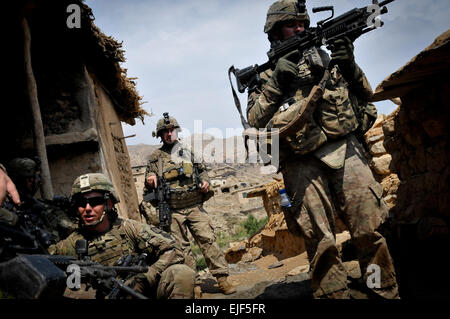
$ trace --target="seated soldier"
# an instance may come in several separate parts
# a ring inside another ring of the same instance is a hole
[[[103,173],[92,173],[78,177],[72,187],[71,198],[79,217],[79,228],[66,239],[49,248],[50,254],[68,255],[77,256],[75,244],[78,239],[85,239],[88,244],[88,257],[93,261],[106,266],[113,266],[123,255],[136,255],[147,254],[146,262],[148,269],[147,273],[135,275],[131,278],[127,279],[126,284],[147,297],[155,297],[159,299],[188,299],[194,297],[194,284],[195,272],[183,264],[184,258],[182,253],[172,236],[155,227],[132,220],[119,218],[114,206],[119,200],[111,182]]]

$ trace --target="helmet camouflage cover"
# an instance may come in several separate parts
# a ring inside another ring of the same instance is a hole
[[[174,117],[170,117],[168,113],[166,112],[164,113],[163,114],[163,118],[159,119],[157,123],[156,130],[156,134],[153,135],[157,137],[158,137],[161,135],[161,131],[172,128],[180,128],[180,127],[177,121]]]
[[[14,178],[26,178],[35,176],[39,169],[37,163],[33,160],[29,158],[15,158],[8,163],[8,173],[13,179],[14,181]]]
[[[302,9],[302,1],[292,0],[281,0],[273,3],[270,7],[267,13],[266,24],[265,22],[264,31],[265,33],[269,33],[274,27],[278,22],[286,21],[291,20],[301,20],[305,21],[305,27],[309,27],[310,22],[310,18],[307,12],[306,8]]]
[[[119,199],[112,183],[107,176],[101,173],[91,173],[85,174],[80,176],[76,178],[72,186],[71,197],[72,198],[77,195],[80,194],[93,191],[97,191],[109,193],[111,197],[115,203],[119,202]]]

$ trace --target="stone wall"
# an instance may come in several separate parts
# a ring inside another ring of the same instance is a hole
[[[376,179],[383,187],[383,197],[390,208],[395,207],[397,195],[396,196],[397,189],[400,183],[397,174],[393,173],[390,168],[392,157],[386,150],[384,144],[385,140],[384,129],[388,132],[393,129],[393,120],[398,111],[397,110],[387,116],[382,114],[380,114],[371,129],[364,135],[365,144],[364,146],[367,152],[366,155],[370,167]]]
[[[291,233],[288,229],[280,204],[279,189],[284,188],[284,184],[282,180],[278,180],[267,184],[252,191],[246,195],[250,198],[262,198],[263,204],[268,217],[268,221],[261,231],[252,237],[240,243],[236,243],[225,251],[225,257],[229,263],[235,263],[239,261],[252,261],[262,256],[271,254],[275,256],[280,260],[298,255],[305,251],[305,246],[304,239],[300,236]]]

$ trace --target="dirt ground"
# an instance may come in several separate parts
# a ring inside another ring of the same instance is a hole
[[[229,264],[230,275],[228,278],[230,282],[237,290],[236,294],[228,295],[221,294],[217,286],[215,279],[208,273],[201,275],[202,279],[199,285],[202,291],[201,296],[195,295],[199,299],[231,299],[240,298],[244,299],[263,298],[308,298],[309,282],[309,263],[305,252],[296,256],[280,260],[275,256],[271,254],[262,257],[250,263],[245,263]],[[360,278],[359,262],[355,260],[344,262],[350,280]],[[336,240],[339,247],[351,238],[347,231],[337,235]],[[363,292],[351,288],[352,297],[356,299],[367,299]],[[290,287],[293,289],[304,289],[305,292],[300,293],[285,291]],[[272,287],[274,292],[278,286],[278,293],[273,293],[269,296],[266,292]],[[305,284],[303,287],[292,285],[293,282]],[[292,283],[289,287],[288,283]]]

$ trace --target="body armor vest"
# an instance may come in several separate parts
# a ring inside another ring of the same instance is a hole
[[[155,151],[155,164],[158,165],[161,161],[162,169],[162,174],[164,178],[169,185],[171,190],[169,204],[170,208],[177,209],[185,208],[200,204],[204,201],[204,196],[200,189],[196,184],[196,180],[191,152],[180,146],[182,145],[178,143],[173,147],[178,147],[172,152],[167,152],[164,150],[159,150]]]
[[[338,70],[337,65],[331,69],[330,78],[327,83],[324,93],[310,121],[294,135],[286,138],[284,142],[294,153],[303,155],[316,150],[328,140],[335,140],[348,134],[356,130],[358,126],[358,121],[355,114],[353,105],[349,95],[348,84]],[[287,96],[286,100],[275,114],[268,125],[285,122],[287,123],[295,117],[298,111],[295,105],[307,98],[313,87],[320,79],[322,75],[316,75],[316,67],[310,63],[319,59],[316,57],[309,57],[307,51],[298,63],[299,77],[293,81]],[[323,53],[320,49],[319,51],[311,54],[320,54],[323,61]],[[328,61],[324,61],[323,66],[328,65]]]
[[[124,255],[129,255],[133,253],[133,251],[130,246],[129,240],[126,236],[125,232],[119,231],[120,223],[116,222],[113,226],[110,231],[105,234],[92,238],[88,238],[88,256],[92,261],[97,262],[104,265],[112,266],[116,262]],[[79,239],[85,238],[80,234],[76,234],[78,235],[74,238],[74,242]]]

